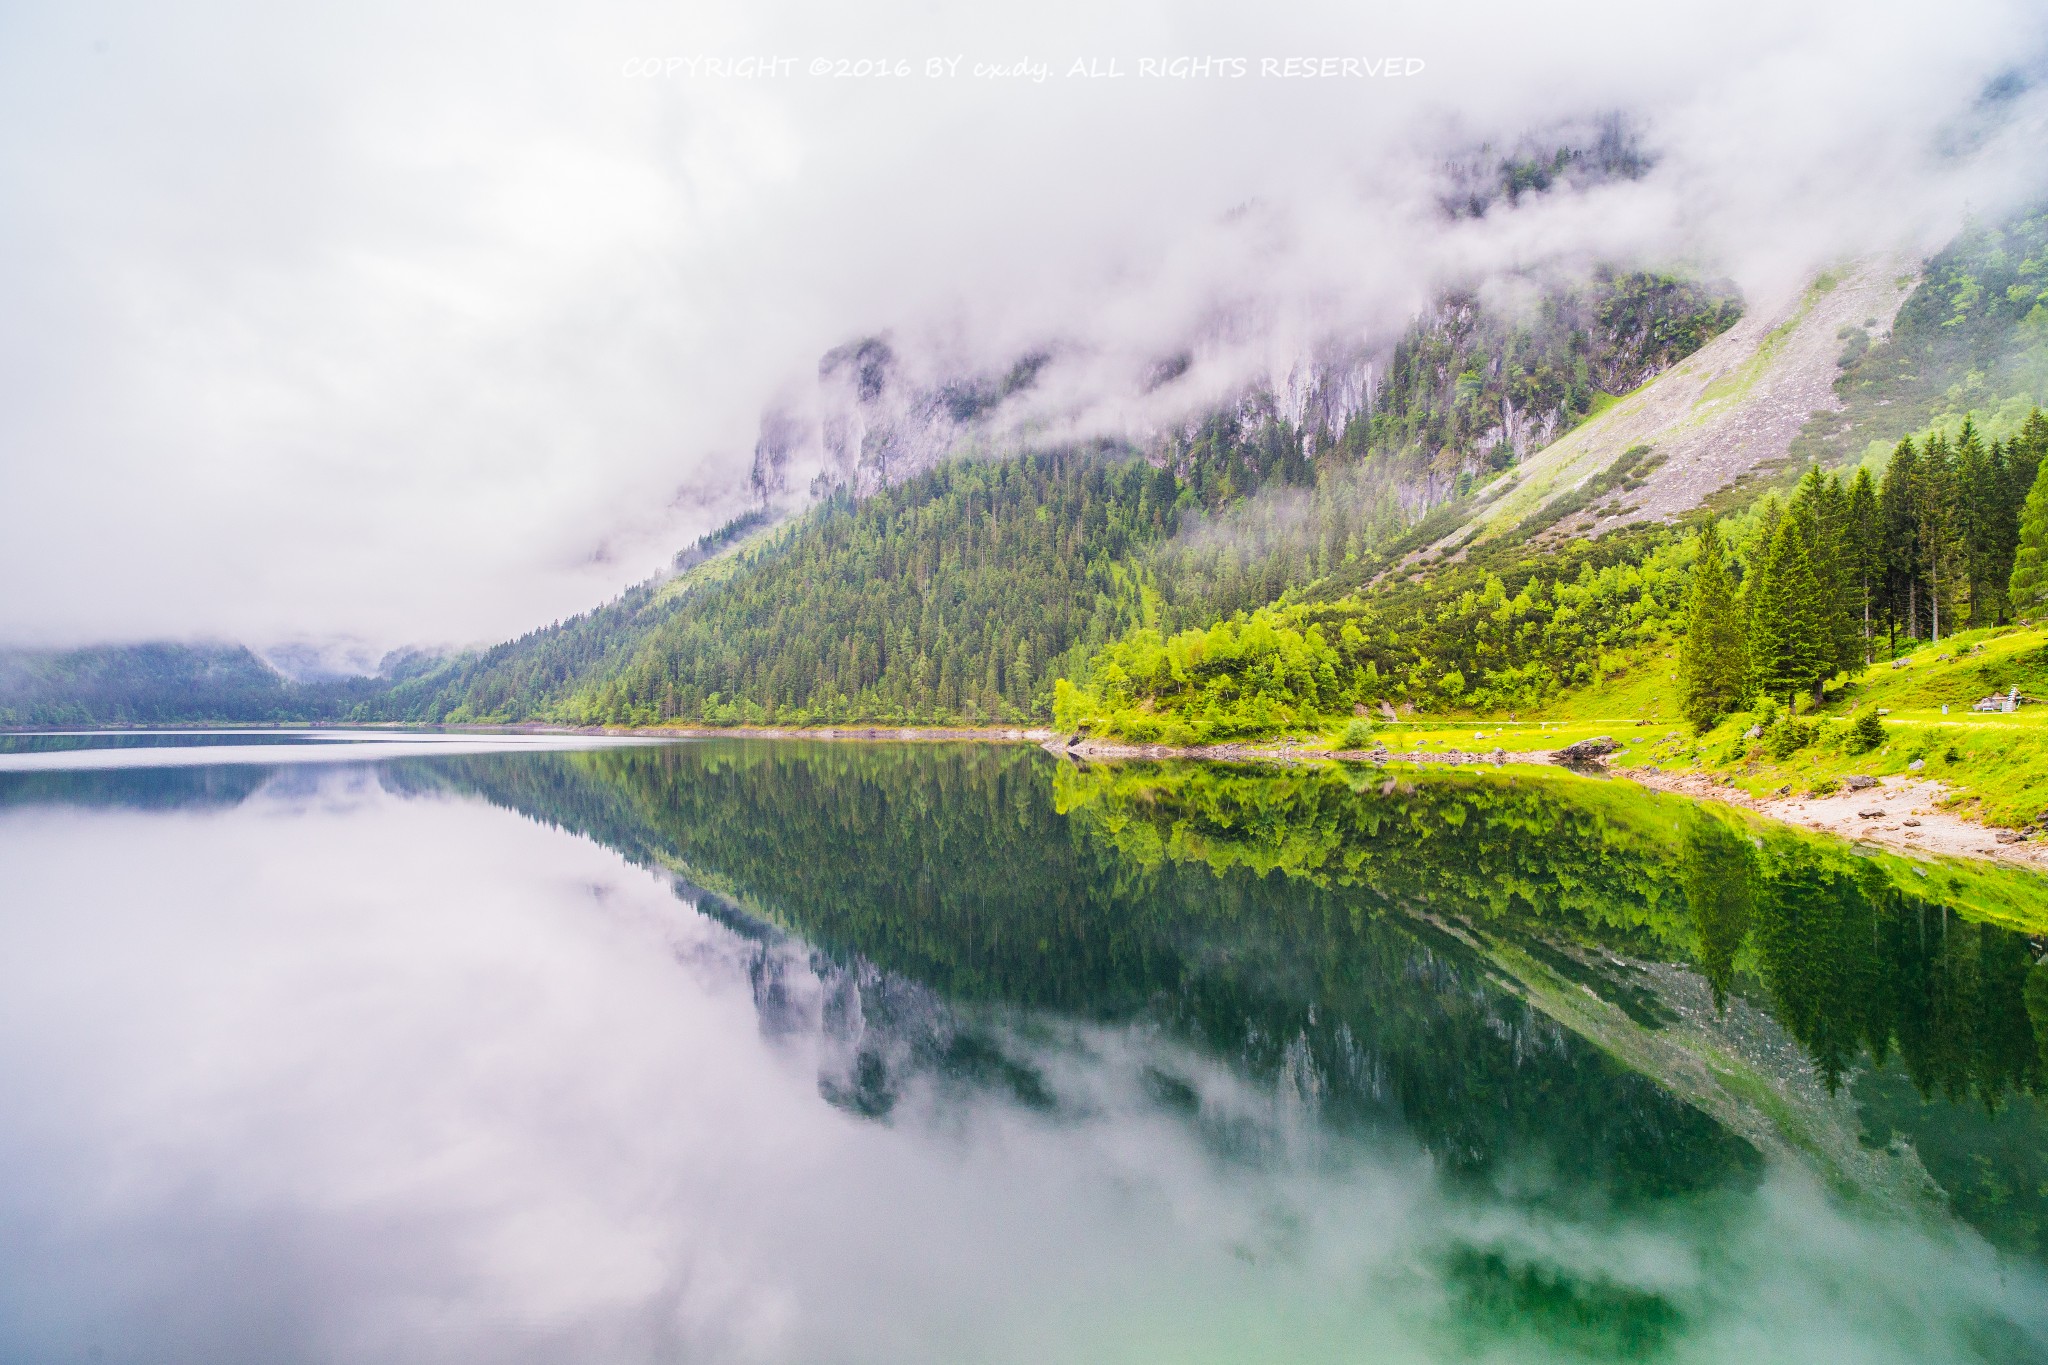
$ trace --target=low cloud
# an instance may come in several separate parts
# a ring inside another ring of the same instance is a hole
[[[0,492],[10,526],[0,545],[0,638],[33,643],[202,634],[350,649],[497,638],[588,605],[664,564],[677,547],[742,506],[762,410],[846,341],[881,334],[921,374],[1001,372],[1026,353],[1052,354],[1019,417],[1039,432],[1133,434],[1255,382],[1280,387],[1304,354],[1384,343],[1441,283],[1618,261],[1688,263],[1766,298],[1843,255],[1935,246],[1970,212],[1992,217],[2042,192],[2044,20],[2035,6],[1989,0],[1879,15],[1847,2],[1798,7],[1747,2],[1649,14],[1621,3],[1374,13],[1332,4],[1291,15],[1115,13],[1074,5],[965,20],[906,5],[880,17],[821,6],[710,6],[664,20],[627,5],[378,4],[292,20],[257,4],[13,8],[0,23]],[[1440,204],[1452,162],[1617,111],[1655,159],[1646,174],[1449,221]],[[1148,383],[1177,354],[1189,365],[1171,385]]]

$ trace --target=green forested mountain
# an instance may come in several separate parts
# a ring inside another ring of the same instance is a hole
[[[0,650],[0,725],[49,726],[104,724],[161,724],[198,721],[265,722],[305,715],[310,710],[329,715],[337,708],[328,703],[309,708],[309,699],[250,651],[238,645],[157,643],[132,646],[101,646],[72,650]]]
[[[859,501],[841,491],[794,524],[697,569],[697,580],[637,589],[605,608],[470,658],[396,689],[379,710],[396,718],[455,721],[542,718],[591,723],[889,720],[1003,720],[1044,713],[1053,678],[1138,622],[1143,608],[1137,558],[1143,548],[1171,534],[1182,511],[1200,496],[1190,483],[1119,448],[1101,448],[991,461],[952,462]],[[1254,486],[1267,475],[1256,450],[1238,449],[1229,466],[1240,486]]]
[[[1089,651],[1138,623],[1144,606],[1133,562],[1143,548],[1171,533],[1191,486],[1121,450],[1091,450],[945,465],[860,502],[841,492],[811,514],[784,541],[749,558],[726,583],[685,599],[612,676],[582,686],[559,707],[568,720],[632,723],[676,716],[726,721],[1021,719],[1043,712],[1051,678],[1079,666]]]
[[[1060,693],[1059,721],[1138,739],[1209,740],[1315,725],[1379,703],[1487,710],[1529,706],[1600,676],[1612,658],[1684,635],[1696,548],[1684,529],[1643,524],[1587,541],[1532,550],[1513,535],[1428,567],[1385,573],[1393,553],[1456,529],[1440,517],[1404,536],[1385,508],[1390,495],[1329,497],[1327,477],[1312,496],[1265,514],[1276,528],[1265,534],[1257,504],[1231,514],[1253,534],[1177,542],[1161,620],[1106,649]],[[1728,522],[1734,553],[1726,607],[1739,619],[1705,622],[1705,633],[1740,636],[1746,647],[1735,696],[1791,696],[1906,643],[2041,614],[2041,604],[2012,601],[2013,583],[2032,593],[2023,510],[2048,453],[2048,419],[2026,406],[2048,386],[2048,214],[2028,214],[1999,229],[1975,228],[1934,259],[1881,345],[1848,343],[1838,387],[1847,411],[1811,423],[1776,480],[1753,486]],[[1360,553],[1327,503],[1366,510],[1378,553]],[[1821,477],[1818,463],[1859,451],[1881,432],[1889,454],[1867,453],[1863,468]],[[1989,440],[1968,415],[1975,407],[2012,436]],[[1807,477],[1785,507],[1776,498],[1803,467]],[[1371,477],[1369,464],[1341,474],[1358,486]]]
[[[739,565],[733,557],[712,558],[716,551],[747,542],[748,526],[716,530],[676,558],[686,567],[675,579],[636,585],[610,603],[480,652],[460,655],[395,682],[386,693],[361,708],[364,717],[382,720],[457,723],[530,719],[552,715],[551,709],[589,678],[607,676],[621,668],[648,633],[667,620],[685,596],[721,581]]]
[[[1497,313],[1469,294],[1450,294],[1399,343],[1371,408],[1338,433],[1303,431],[1262,399],[1216,414],[1153,451],[1107,446],[953,462],[857,501],[841,491],[784,530],[695,569],[691,581],[636,588],[617,602],[398,685],[373,713],[393,719],[455,722],[536,718],[575,722],[987,722],[1049,718],[1054,679],[1079,674],[1097,648],[1144,624],[1186,625],[1258,605],[1344,565],[1360,566],[1478,471],[1483,473],[1726,328],[1739,311],[1729,294],[1662,275],[1606,272],[1580,287],[1539,291],[1521,312]]]

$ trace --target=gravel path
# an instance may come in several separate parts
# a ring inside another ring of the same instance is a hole
[[[1983,858],[2048,872],[2048,844],[2037,840],[2003,844],[1996,841],[1998,831],[1944,809],[1937,804],[1948,795],[1942,784],[1930,780],[1883,778],[1877,787],[1856,791],[1845,790],[1828,797],[1756,797],[1701,774],[1665,772],[1650,766],[1618,770],[1618,774],[1654,789],[1741,806],[1780,821],[1910,854]]]

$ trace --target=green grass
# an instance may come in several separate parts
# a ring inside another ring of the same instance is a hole
[[[1552,700],[1536,714],[1498,715],[1464,712],[1373,721],[1373,740],[1397,752],[1441,750],[1544,752],[1597,735],[1607,734],[1629,746],[1610,762],[1619,767],[1655,764],[1668,770],[1709,772],[1754,795],[1770,795],[1789,785],[1795,794],[1811,794],[1852,774],[1917,776],[1940,781],[1949,789],[1949,807],[1992,826],[2015,827],[2048,817],[2048,703],[2037,703],[2012,714],[1973,714],[1971,703],[2017,684],[2025,695],[2048,698],[2048,629],[2039,626],[1968,632],[1902,653],[1900,668],[1881,661],[1859,678],[1836,683],[1817,712],[1802,701],[1798,719],[1829,721],[1843,731],[1850,716],[1870,707],[1884,708],[1887,744],[1861,756],[1846,752],[1840,735],[1776,760],[1742,736],[1755,717],[1742,713],[1696,738],[1678,715],[1676,644],[1667,640],[1603,661],[1603,681]],[[1345,727],[1335,722],[1316,740],[1337,745]]]
[[[1760,795],[1790,786],[1795,793],[1812,793],[1851,775],[1912,775],[1942,782],[1949,790],[1948,807],[1992,825],[2014,827],[2048,815],[2048,705],[2035,704],[2012,714],[1978,714],[1967,708],[1980,697],[2018,685],[2025,695],[2048,696],[2048,630],[2037,628],[1968,632],[1902,656],[1902,668],[1882,662],[1858,679],[1829,690],[1823,707],[1801,717],[1833,722],[1841,730],[1849,715],[1873,707],[1883,710],[1888,742],[1875,752],[1848,754],[1838,736],[1776,759],[1743,735],[1753,716],[1732,717],[1703,736],[1659,743],[1629,757],[1634,761],[1697,769],[1726,776],[1738,787]]]

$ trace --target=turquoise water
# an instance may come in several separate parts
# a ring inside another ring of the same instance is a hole
[[[2040,1105],[2048,983],[2036,940],[1982,920],[2008,892],[1626,788],[1577,780],[1139,765],[1078,768],[1031,748],[723,742],[569,748],[530,739],[305,739],[269,734],[126,750],[19,744],[0,764],[0,1238],[0,1359],[126,1361],[840,1361],[2031,1360],[2048,1358],[2048,1150]]]

